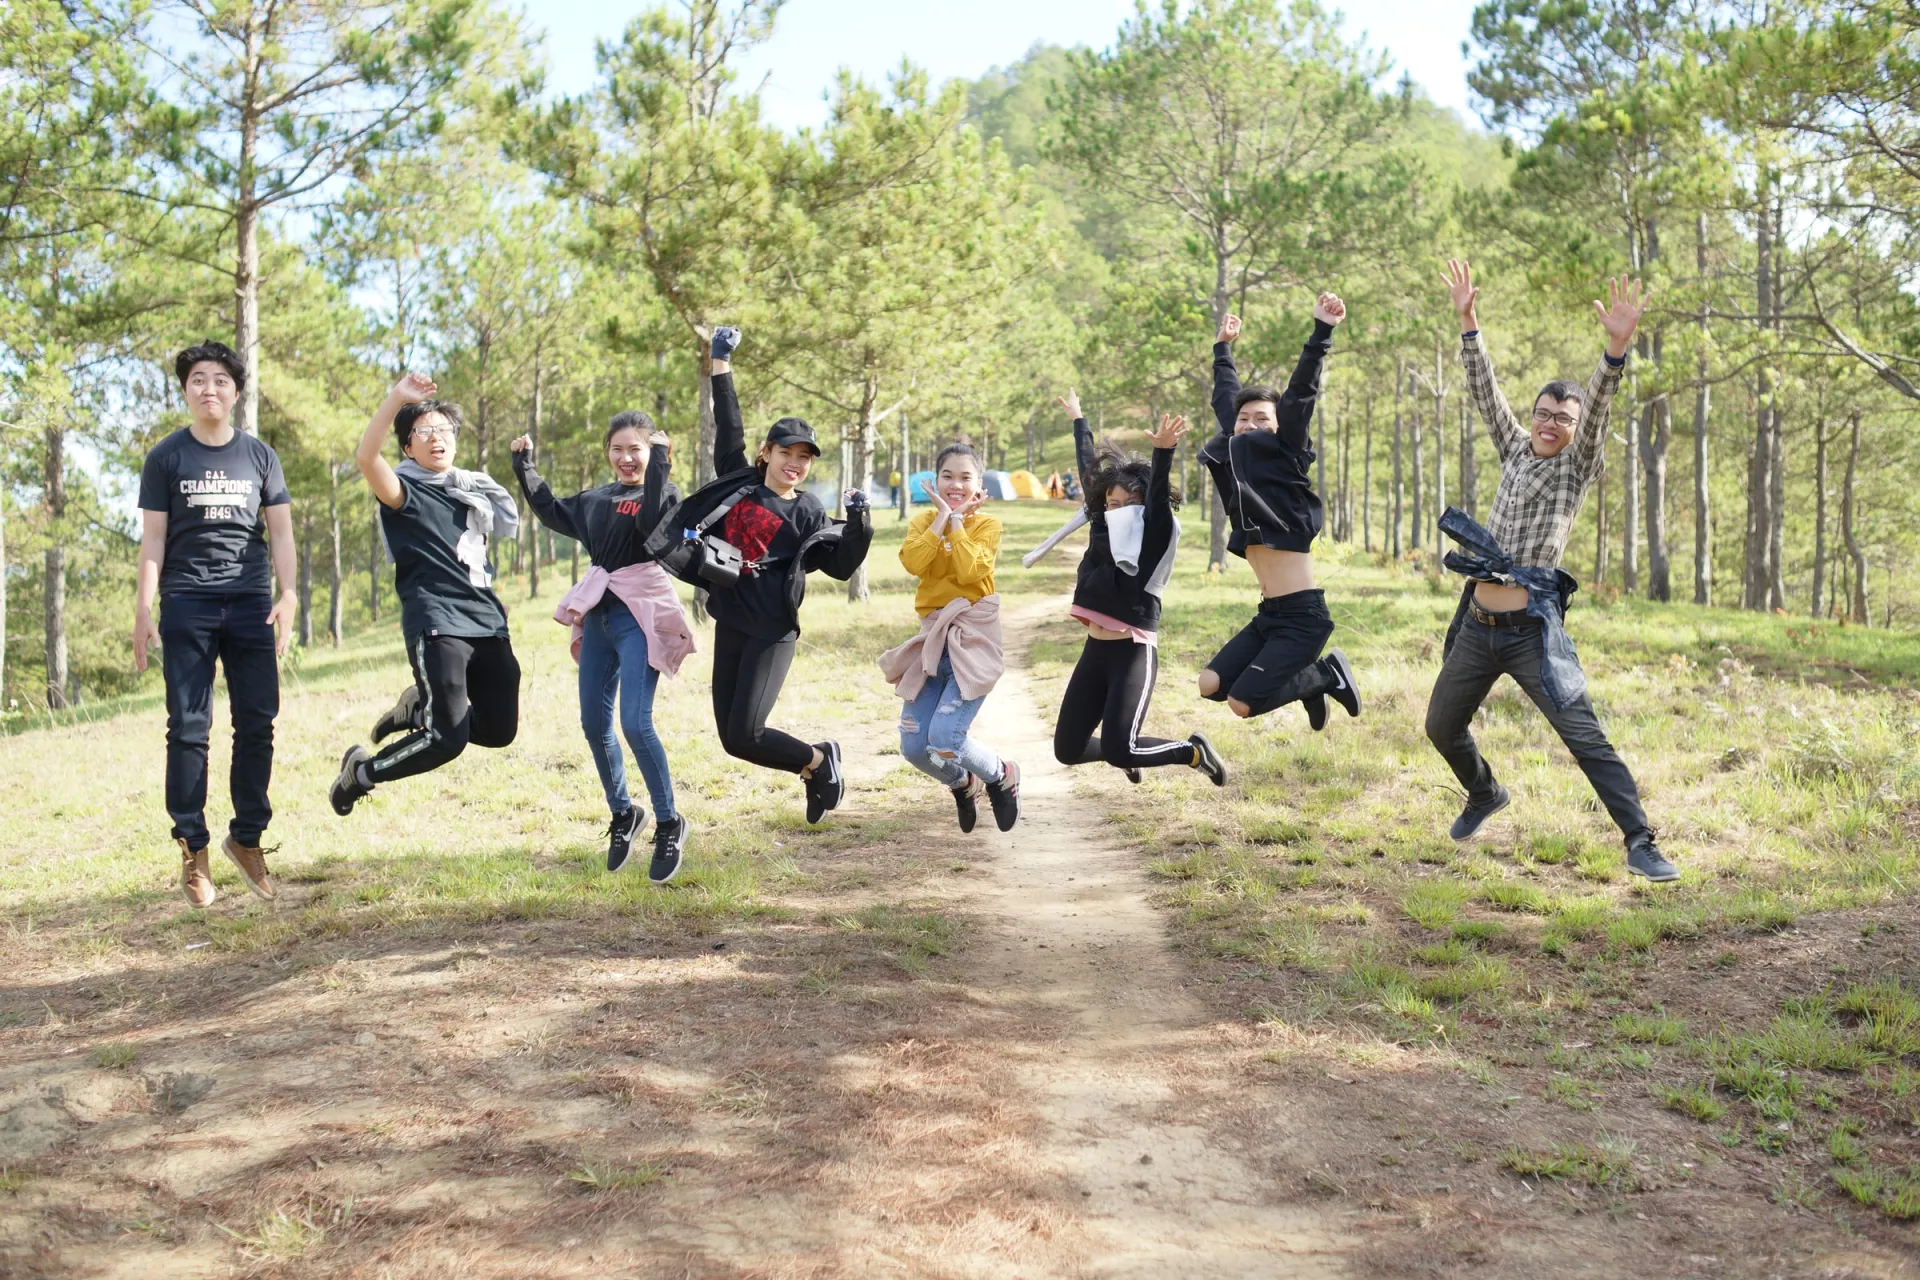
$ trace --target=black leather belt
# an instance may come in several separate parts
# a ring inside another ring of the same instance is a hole
[[[1524,609],[1496,612],[1487,610],[1480,606],[1477,601],[1469,600],[1469,614],[1476,622],[1493,627],[1513,627],[1539,621]]]

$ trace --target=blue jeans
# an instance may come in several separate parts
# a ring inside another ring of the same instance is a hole
[[[647,638],[626,605],[611,595],[583,618],[578,673],[582,727],[589,744],[611,812],[618,816],[630,806],[621,749],[613,727],[614,703],[618,693],[621,729],[642,773],[658,822],[676,817],[673,790],[666,755],[652,724],[652,707],[659,674],[649,665]]]
[[[963,699],[948,658],[943,654],[936,676],[929,678],[915,698],[905,701],[899,726],[901,754],[910,764],[952,789],[963,785],[969,773],[986,781],[998,781],[1004,769],[998,754],[971,739],[968,731],[985,698]]]

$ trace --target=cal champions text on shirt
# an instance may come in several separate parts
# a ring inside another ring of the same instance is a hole
[[[189,507],[200,509],[203,520],[230,520],[251,519],[250,501],[257,483],[250,479],[229,479],[224,470],[208,470],[202,479],[181,479],[178,486]]]

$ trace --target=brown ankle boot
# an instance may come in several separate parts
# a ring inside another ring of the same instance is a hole
[[[199,908],[210,906],[218,895],[210,874],[207,849],[190,850],[185,839],[176,837],[176,841],[180,847],[182,855],[181,885],[185,897],[192,906]]]
[[[263,851],[259,845],[241,845],[231,835],[223,840],[223,851],[240,871],[252,894],[264,900],[273,901],[276,892],[265,863]]]

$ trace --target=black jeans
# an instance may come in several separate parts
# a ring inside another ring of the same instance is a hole
[[[1427,712],[1426,732],[1474,803],[1492,799],[1496,782],[1470,731],[1471,720],[1501,674],[1510,675],[1548,719],[1574,757],[1629,844],[1650,831],[1634,779],[1601,728],[1589,698],[1584,694],[1564,710],[1556,710],[1542,687],[1541,674],[1543,626],[1535,620],[1509,627],[1493,627],[1469,617],[1463,624],[1435,683]]]
[[[165,803],[173,822],[172,835],[196,850],[206,848],[211,840],[204,813],[208,780],[208,752],[216,660],[225,673],[233,732],[230,791],[234,813],[229,832],[238,843],[257,846],[273,815],[268,797],[279,694],[275,631],[266,621],[273,605],[270,596],[256,592],[232,597],[179,595],[161,599],[159,622],[168,719],[165,789]]]
[[[1103,761],[1121,769],[1193,765],[1197,751],[1190,743],[1139,736],[1157,678],[1157,648],[1128,639],[1108,640],[1088,637],[1066,688],[1056,726],[1055,755],[1062,764],[1073,765]]]
[[[711,693],[715,722],[723,749],[731,756],[768,768],[797,774],[810,767],[813,757],[812,746],[779,730],[768,727],[766,722],[780,693],[797,648],[797,638],[767,641],[716,621],[714,636],[715,649]]]
[[[1221,703],[1231,698],[1248,706],[1251,715],[1258,716],[1291,702],[1327,693],[1338,686],[1334,671],[1318,658],[1334,631],[1323,590],[1314,589],[1263,600],[1253,620],[1230,640],[1206,665],[1219,678],[1219,689],[1207,699]]]
[[[469,744],[498,749],[512,744],[517,734],[520,667],[506,637],[422,636],[413,638],[409,656],[422,697],[422,729],[386,746],[367,766],[376,785],[430,771],[458,757]]]

